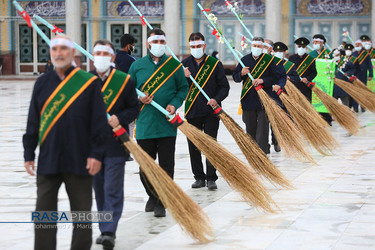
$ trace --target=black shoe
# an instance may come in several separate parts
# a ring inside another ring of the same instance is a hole
[[[276,152],[280,152],[281,150],[281,146],[280,148],[279,144],[274,144],[274,149]]]
[[[362,107],[361,108],[362,113],[366,112],[366,109]]]
[[[217,189],[217,185],[216,185],[215,181],[207,181],[207,188],[210,190],[216,190]]]
[[[115,237],[113,236],[107,235],[103,235],[102,240],[103,249],[106,250],[112,250],[114,248],[115,244]]]
[[[358,108],[353,108],[354,112],[358,113]]]
[[[200,179],[196,180],[192,185],[192,188],[198,188],[205,187],[206,183],[205,184],[205,180],[198,180]]]
[[[166,211],[163,205],[159,200],[155,206],[154,211],[154,216],[157,217],[165,217],[166,215]]]
[[[96,244],[102,244],[103,236],[105,235],[100,235],[100,236],[96,238]]]
[[[145,212],[150,212],[154,211],[155,206],[157,202],[157,200],[153,197],[149,197],[149,198],[146,204],[145,208]]]

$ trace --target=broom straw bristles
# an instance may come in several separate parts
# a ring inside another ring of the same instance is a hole
[[[316,86],[314,86],[312,90],[322,102],[331,114],[339,124],[341,126],[347,130],[351,134],[355,135],[358,133],[360,126],[358,118],[356,116],[348,107],[341,104],[334,98],[330,96],[321,90]]]
[[[267,179],[272,182],[284,187],[288,188],[292,187],[289,181],[285,177],[281,171],[279,170],[259,147],[251,136],[244,132],[244,131],[226,112],[222,112],[219,117],[227,129],[235,140],[237,144],[245,156],[249,163],[255,170],[259,174],[260,174]]]
[[[326,128],[301,106],[297,103],[292,101],[292,100],[287,94],[283,93],[280,96],[280,98],[293,119],[297,126],[305,137],[305,138],[309,140],[312,146],[317,149],[317,151],[324,155],[332,154],[333,149],[339,144],[335,139],[326,129]]]
[[[268,95],[262,88],[257,91],[261,100],[266,112],[274,133],[276,137],[278,142],[283,150],[289,155],[293,156],[297,159],[302,160],[306,159],[315,164],[317,164],[310,154],[305,150],[307,146],[305,142],[301,133],[293,122],[288,116]]]
[[[254,172],[244,163],[209,136],[187,122],[184,122],[178,127],[187,137],[206,157],[215,168],[220,172],[222,176],[228,183],[232,187],[238,191],[247,202],[268,212],[275,212],[273,205],[278,211],[279,209],[276,204],[268,193],[266,188],[260,181]]]
[[[312,105],[309,101],[300,91],[295,85],[288,80],[285,86],[285,88],[289,97],[290,97],[296,102],[302,106],[307,112],[313,116],[315,120],[319,121],[324,127],[330,127],[329,125],[322,117]]]
[[[364,90],[368,91],[368,92],[372,93],[372,92],[362,81],[357,78],[356,78],[353,82],[354,85],[358,87],[363,89]]]
[[[161,167],[157,165],[153,159],[137,144],[130,139],[128,142],[124,142],[124,146],[131,152],[152,185],[155,189],[160,199],[172,216],[184,231],[192,237],[202,243],[206,243],[213,240],[213,231],[208,217],[200,207],[188,196],[184,192],[167,174]]]
[[[375,111],[375,95],[372,94],[362,88],[358,87],[357,86],[343,80],[335,78],[334,83],[342,89],[348,94],[352,97],[363,107],[373,112]]]

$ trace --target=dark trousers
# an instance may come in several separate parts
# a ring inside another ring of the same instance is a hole
[[[109,233],[115,237],[118,223],[119,219],[120,220],[123,208],[124,198],[124,178],[125,162],[126,158],[125,157],[106,157],[104,158],[102,167],[100,172],[94,176],[94,186],[96,202],[98,211],[113,211],[113,222],[109,223],[99,223],[99,228],[102,233]]]
[[[246,132],[253,137],[253,138],[257,143],[258,145],[266,154],[269,153],[269,142],[268,144],[269,136],[269,122],[267,117],[266,116],[265,110],[243,110],[243,112],[242,119],[246,126]]]
[[[175,149],[176,137],[174,136],[172,137],[166,137],[150,139],[145,139],[137,140],[137,142],[142,149],[147,153],[154,159],[158,158],[159,164],[169,176],[173,179],[174,172],[175,156]],[[159,198],[154,188],[149,181],[144,173],[140,169],[140,177],[143,185],[148,195],[153,198],[158,200]]]
[[[201,153],[192,142],[188,139],[188,144],[191,164],[193,173],[196,180],[203,180],[216,181],[218,178],[216,172],[216,170],[212,164],[206,159],[206,175],[204,172],[204,168],[203,166]],[[219,119],[215,116],[207,116],[203,117],[187,119],[188,122],[199,129],[205,131],[203,132],[207,134],[216,139],[219,127]]]
[[[332,125],[332,116],[328,113],[319,113],[326,122],[330,125]]]
[[[335,97],[337,100],[340,99],[343,105],[348,106],[349,108],[350,102],[350,96],[342,96],[340,97]]]
[[[37,175],[37,194],[36,211],[57,211],[58,193],[61,184],[64,182],[69,199],[71,211],[91,211],[92,201],[92,176],[80,176],[72,174],[57,174],[55,175]],[[57,228],[56,223],[35,223],[35,240],[34,248],[37,250],[43,250],[47,249],[51,250],[56,249],[56,238]],[[85,224],[73,223],[73,232],[71,244],[71,249],[73,250],[90,249],[92,242],[92,229]]]

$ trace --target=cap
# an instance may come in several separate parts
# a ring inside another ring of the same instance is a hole
[[[365,35],[361,35],[360,38],[362,41],[365,40],[371,40],[369,36]]]
[[[304,37],[299,37],[301,38],[296,39],[294,43],[298,45],[305,46],[309,44],[310,43],[308,39]]]
[[[344,50],[353,50],[354,48],[355,47],[351,44],[345,44],[344,48],[346,49]]]
[[[279,50],[284,51],[288,50],[287,44],[286,46],[285,44],[281,42],[277,42],[275,43],[274,44],[273,49],[274,51]]]

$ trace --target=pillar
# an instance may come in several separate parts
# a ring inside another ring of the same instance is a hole
[[[168,45],[174,53],[178,55],[181,54],[181,50],[180,41],[181,34],[180,27],[181,27],[180,22],[181,18],[180,17],[180,1],[172,0],[165,0],[164,3],[164,31],[166,34],[167,43]]]
[[[275,42],[276,41],[280,41],[281,39],[281,32],[282,28],[281,26],[282,22],[281,15],[282,8],[281,3],[282,1],[267,0],[265,1],[266,9],[265,13],[266,29],[266,38],[270,39]]]
[[[80,45],[81,45],[81,1],[79,0],[66,0],[65,2],[66,16],[66,35],[67,35],[75,42]],[[81,65],[81,53],[77,50],[76,49],[75,61],[80,68]]]
[[[371,27],[370,25],[371,30],[371,34],[369,35],[371,35],[370,39],[371,38],[374,45],[375,41],[375,3],[373,0],[371,4],[372,5],[371,12]]]

